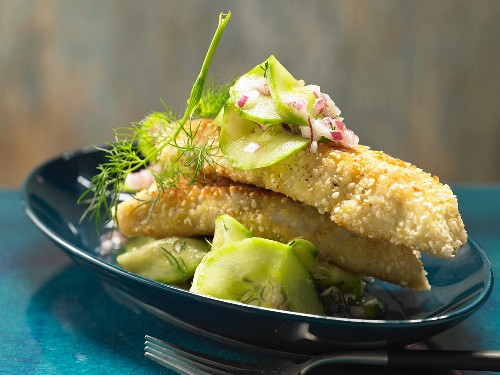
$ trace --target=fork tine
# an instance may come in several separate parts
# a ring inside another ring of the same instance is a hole
[[[184,362],[201,369],[214,372],[218,370],[217,374],[231,374],[234,372],[227,372],[221,370],[223,369],[228,369],[232,371],[238,370],[231,366],[227,366],[217,361],[211,360],[200,355],[192,353],[176,347],[161,340],[147,335],[146,345],[155,350],[157,354],[167,356],[175,361]]]
[[[164,349],[157,350],[156,348],[150,346],[146,346],[145,351],[145,356],[161,364],[173,369],[182,371],[183,374],[201,374],[224,375],[231,375],[231,373],[220,370],[209,365],[206,365],[201,362],[177,355]]]
[[[172,363],[172,360],[167,360],[165,356],[160,354],[160,355],[156,354],[156,353],[149,350],[151,348],[145,348],[145,356],[150,359],[170,369],[174,370],[180,374],[185,375],[195,375],[200,373],[198,371],[194,372],[196,369],[189,369],[182,366],[177,363]]]
[[[147,356],[154,360],[163,359],[174,365],[180,364],[184,369],[188,369],[197,368],[195,369],[206,371],[207,374],[222,375],[230,375],[247,373],[247,370],[207,358],[199,354],[195,354],[185,350],[176,347],[159,339],[150,336],[146,336],[145,351],[153,354]]]

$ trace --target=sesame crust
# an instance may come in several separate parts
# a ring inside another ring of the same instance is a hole
[[[116,218],[121,232],[128,236],[151,236],[159,238],[169,236],[182,236],[213,235],[215,218],[223,214],[231,215],[252,231],[253,235],[286,243],[297,237],[306,238],[318,247],[322,259],[333,263],[353,273],[373,277],[406,287],[425,291],[430,288],[426,278],[426,274],[416,252],[405,246],[391,244],[387,241],[358,235],[337,225],[331,221],[328,215],[321,214],[314,208],[277,193],[251,186],[241,185],[225,179],[219,179],[206,185],[197,185],[164,191],[151,212],[151,202],[159,193],[155,190],[138,192],[135,197],[123,202],[118,206]]]
[[[320,214],[328,214],[334,223],[353,232],[370,238],[387,241],[395,245],[402,245],[413,250],[425,252],[444,258],[453,257],[456,252],[468,239],[458,208],[457,199],[448,185],[441,184],[437,178],[408,163],[392,157],[380,151],[373,151],[368,147],[360,145],[353,149],[336,148],[322,143],[316,153],[302,151],[268,167],[251,170],[235,170],[220,153],[216,164],[204,171],[229,178],[234,181],[253,185],[277,192],[316,208]],[[195,139],[197,143],[218,145],[219,129],[208,120],[198,121],[198,131]],[[160,157],[165,161],[169,159],[172,150],[167,147]]]

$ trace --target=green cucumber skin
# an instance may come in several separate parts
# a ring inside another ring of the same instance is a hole
[[[310,140],[303,137],[299,134],[283,131],[281,124],[290,124],[302,126],[309,126],[309,119],[315,117],[314,110],[315,97],[310,88],[293,77],[272,54],[263,64],[258,65],[237,80],[231,91],[230,97],[223,110],[218,116],[217,123],[221,126],[220,141],[220,149],[234,169],[247,170],[262,168],[276,163],[310,146]],[[266,77],[269,88],[270,96],[258,95],[251,106],[247,108],[238,106],[238,102],[242,95],[252,91],[251,81]],[[299,112],[294,106],[284,103],[288,96],[307,103],[304,109]],[[251,152],[244,151],[251,143],[258,144],[258,149]]]
[[[117,263],[124,269],[128,271],[150,279],[164,283],[173,284],[180,284],[185,282],[193,276],[196,268],[200,263],[205,255],[210,249],[209,245],[205,240],[192,238],[172,237],[148,242],[141,246],[135,247],[117,256]]]
[[[318,261],[319,257],[319,250],[309,241],[301,238],[297,238],[289,242],[288,245],[292,247],[306,267],[311,273]]]
[[[313,278],[315,283],[320,290],[326,289],[332,286],[339,288],[344,293],[350,293],[354,295],[358,298],[361,298],[364,294],[363,287],[363,283],[360,276],[348,272],[332,264],[323,261],[316,264],[312,271]]]
[[[266,96],[260,95],[256,105],[248,109],[240,108],[237,104],[240,97],[246,92],[237,90],[243,85],[245,80],[255,80],[264,77],[264,70],[262,69],[262,65],[258,65],[241,77],[236,81],[234,86],[230,89],[230,98],[227,102],[231,105],[238,115],[256,123],[265,124],[277,124],[281,123],[281,118],[277,111],[274,101],[271,96]]]
[[[193,280],[191,291],[213,297],[266,307],[319,315],[325,314],[310,274],[291,247],[281,243],[257,237],[252,237],[228,244],[214,252],[208,253],[196,270]]]
[[[314,104],[313,95],[302,91],[297,79],[295,79],[277,59],[272,54],[268,59],[268,77],[269,87],[276,106],[277,111],[283,122],[293,124],[304,126],[308,126],[307,117],[297,115],[291,106],[285,104],[284,100],[287,93],[305,97],[308,102],[308,112],[311,112],[311,99]]]
[[[125,244],[123,249],[125,252],[132,251],[145,245],[148,243],[155,241],[155,238],[146,236],[138,236],[136,237],[128,238]]]
[[[280,125],[273,125],[264,131],[259,131],[257,124],[247,119],[238,116],[231,106],[225,105],[223,124],[221,129],[219,146],[228,161],[235,169],[246,170],[261,168],[274,164],[287,157],[300,151],[309,145],[309,140],[297,135],[291,133],[283,132]],[[261,147],[253,153],[246,152],[245,149],[251,142],[257,143]]]
[[[239,241],[248,238],[252,237],[252,232],[242,225],[242,224],[232,217],[226,214],[225,214],[218,217],[215,222],[215,226],[214,235],[212,243],[212,250],[210,251],[215,251],[220,248],[227,244]]]
[[[220,149],[232,166],[237,169],[246,170],[262,168],[276,163],[309,146],[309,140],[304,138],[300,135],[283,131],[281,124],[292,118],[288,106],[272,95],[277,89],[271,90],[273,84],[276,88],[277,83],[272,81],[272,73],[275,77],[282,73],[289,79],[290,87],[284,85],[291,90],[298,83],[272,55],[267,61],[255,67],[237,80],[230,92],[230,97],[223,110],[218,116],[217,123],[221,126],[220,141]],[[250,82],[264,77],[268,80],[271,96],[259,95],[254,105],[249,108],[240,108],[238,102],[241,97],[251,85]],[[254,153],[245,151],[246,147],[253,143],[260,146]],[[261,130],[260,125],[267,126],[266,130]]]

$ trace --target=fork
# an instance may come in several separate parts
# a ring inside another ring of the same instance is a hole
[[[168,368],[175,370],[180,374],[190,375],[201,374],[224,375],[248,375],[269,374],[284,375],[295,374],[299,375],[304,374],[315,367],[327,364],[356,364],[386,366],[399,366],[452,369],[461,370],[500,371],[500,351],[437,350],[362,350],[354,351],[340,350],[329,354],[313,357],[302,363],[296,363],[290,360],[274,360],[270,362],[259,362],[259,363],[231,361],[213,357],[176,346],[154,337],[145,335],[145,356]]]

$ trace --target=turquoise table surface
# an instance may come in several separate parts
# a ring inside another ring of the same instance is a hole
[[[251,351],[194,334],[120,301],[87,270],[75,264],[31,223],[19,204],[19,191],[2,189],[0,196],[0,374],[168,374],[172,372],[143,357],[144,334],[153,334],[179,345],[228,358],[261,360],[266,354]],[[500,186],[454,186],[454,191],[458,197],[460,209],[469,235],[485,250],[496,275],[500,275]],[[461,324],[427,341],[425,345],[431,348],[456,349],[500,349],[500,286],[496,283],[490,298],[481,309]],[[359,366],[343,366],[336,369],[335,374],[359,374],[368,372],[379,374],[414,374],[422,373],[411,369],[376,369]],[[333,373],[331,368],[325,368],[311,373],[322,374]],[[437,370],[433,373],[451,373]]]

